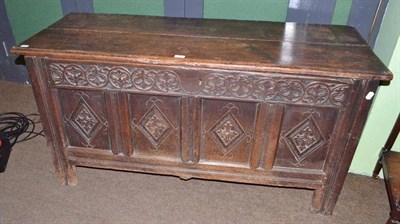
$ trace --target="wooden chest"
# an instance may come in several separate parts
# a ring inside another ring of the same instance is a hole
[[[344,26],[312,25],[284,23],[172,18],[95,14],[70,14],[13,49],[12,53],[24,55],[48,142],[52,152],[57,175],[63,184],[77,185],[76,166],[83,166],[171,175],[185,179],[198,178],[311,189],[315,190],[312,205],[313,211],[331,214],[339,195],[363,128],[375,92],[381,80],[390,80],[392,75],[353,28]]]

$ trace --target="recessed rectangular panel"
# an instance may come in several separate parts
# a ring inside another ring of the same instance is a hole
[[[293,106],[285,106],[279,141],[274,164],[274,168],[279,167],[310,169],[322,170],[324,165],[330,144],[332,140],[331,137],[339,111],[330,109]]]
[[[128,99],[130,123],[132,139],[132,143],[134,150],[133,156],[142,157],[147,157],[152,159],[173,160],[180,160],[180,126],[181,121],[180,104],[180,98],[178,97],[157,96],[134,94],[129,94]]]
[[[59,89],[58,94],[64,123],[67,133],[67,137],[69,146],[111,150],[111,146],[109,132],[109,122],[104,93],[95,91],[87,91],[67,90]]]
[[[216,100],[209,100],[203,99],[201,107],[201,136],[200,159],[200,163],[211,164],[221,166],[249,166],[249,162],[252,149],[253,135],[255,127],[255,122],[257,110],[257,103]]]

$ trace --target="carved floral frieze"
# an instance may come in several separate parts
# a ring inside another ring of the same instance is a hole
[[[82,87],[93,87],[97,88],[104,87],[118,89],[134,89],[144,91],[175,92],[181,91],[181,83],[177,74],[172,71],[161,71],[129,68],[120,66],[112,66],[84,65],[86,66],[71,64],[50,63],[51,78],[54,85],[66,85]]]
[[[234,75],[210,74],[206,79],[204,86],[201,91],[204,94],[213,96],[217,96],[241,98],[247,98],[265,101],[276,102],[281,102],[314,105],[320,105],[343,106],[349,93],[350,85],[342,83],[331,83],[297,79],[289,79],[267,77],[263,77],[247,75]]]
[[[175,72],[170,70],[163,70],[136,68],[121,66],[83,65],[59,63],[50,63],[50,73],[52,85],[59,86],[70,86],[96,88],[119,89],[126,89],[136,91],[144,91],[166,93],[178,93],[187,95],[224,97],[255,100],[260,101],[290,103],[311,105],[344,106],[350,92],[351,84],[336,82],[328,82],[314,81],[307,79],[276,77],[267,77],[260,75],[243,73],[235,74],[211,73],[204,78],[204,80],[200,81],[198,90],[192,91],[185,89],[179,75]]]

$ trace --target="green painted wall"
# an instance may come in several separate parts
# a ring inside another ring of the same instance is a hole
[[[288,3],[289,0],[248,0],[244,1],[240,0],[204,0],[204,18],[220,18],[225,19],[248,20],[254,20],[277,21],[285,21],[286,19]]]
[[[396,47],[397,38],[400,34],[400,0],[390,0],[388,4],[387,9],[384,16],[384,20],[382,22],[377,39],[374,50],[375,52],[386,65],[388,65],[391,59],[395,45]]]
[[[61,6],[60,0],[5,0],[6,9],[13,31],[16,41],[16,43],[20,43],[31,36],[55,22],[63,16]]]
[[[105,13],[126,14],[143,15],[164,16],[164,0],[93,0],[94,8],[95,13]]]
[[[351,10],[352,2],[354,1],[350,0],[337,0],[336,3],[334,12],[331,24],[342,25],[346,25],[348,20],[349,15]]]
[[[381,148],[383,147],[400,110],[400,13],[400,0],[391,0],[385,13],[380,31],[378,35],[374,51],[390,69],[394,74],[394,79],[389,86],[381,86],[378,91],[378,94],[374,102],[371,110],[355,156],[350,169],[350,172],[367,175],[371,175]],[[400,141],[398,138],[394,148],[400,149]]]

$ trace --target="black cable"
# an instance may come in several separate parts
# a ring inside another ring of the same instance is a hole
[[[38,136],[44,136],[43,130],[37,131],[37,123],[41,123],[38,121],[33,121],[34,117],[40,118],[38,114],[31,114],[25,115],[21,113],[15,112],[9,112],[7,113],[0,113],[0,132],[7,137],[10,142],[11,147],[17,143],[29,140]]]

